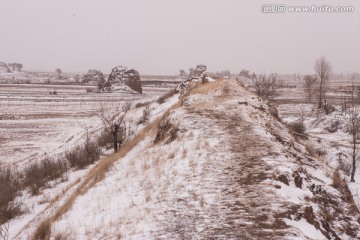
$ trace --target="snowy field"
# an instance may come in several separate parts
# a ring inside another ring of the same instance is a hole
[[[101,121],[99,114],[100,110],[111,111],[129,100],[134,105],[138,102],[145,102],[154,100],[168,91],[175,85],[173,84],[160,83],[156,84],[153,83],[149,86],[144,86],[144,94],[108,93],[96,93],[96,86],[72,85],[26,84],[0,84],[0,142],[1,146],[0,151],[1,156],[0,161],[0,166],[17,166],[20,164],[38,160],[46,156],[51,156],[63,153],[67,150],[69,150],[84,140],[84,133],[86,128],[93,133],[100,129]],[[19,75],[27,80],[28,74]],[[35,79],[40,83],[39,77]],[[150,79],[154,81],[155,77]],[[18,77],[14,81],[18,81]]]
[[[107,154],[98,162],[82,170],[69,169],[65,179],[50,181],[38,196],[25,189],[16,200],[23,203],[24,214],[8,222],[10,239],[31,239],[42,224],[49,219],[52,239],[189,239],[193,238],[208,239],[212,237],[223,239],[322,239],[337,235],[341,239],[353,239],[360,231],[350,199],[345,201],[346,191],[334,185],[333,175],[339,167],[339,157],[345,163],[349,158],[349,135],[343,130],[347,116],[338,110],[328,115],[320,113],[303,99],[301,88],[292,88],[295,102],[277,103],[279,115],[285,123],[298,121],[302,115],[309,135],[307,139],[295,139],[283,124],[276,121],[267,102],[241,88],[235,80],[225,80],[203,85],[193,90],[190,95],[175,94],[161,103],[154,101],[169,90],[173,82],[157,84],[151,79],[141,95],[98,93],[89,90],[89,86],[31,84],[25,85],[0,84],[1,130],[1,165],[21,168],[27,163],[49,156],[60,155],[82,143],[85,137],[85,128],[93,135],[101,128],[101,121],[98,114],[101,109],[111,111],[118,105],[131,100],[134,106],[137,102],[149,102],[150,117],[148,123],[138,124],[145,107],[132,108],[126,117],[126,121],[134,131],[134,137],[129,139],[117,154]],[[360,203],[358,196],[360,175],[357,170],[356,183],[348,184],[356,205]],[[340,121],[338,130],[332,133],[327,130],[335,121]],[[312,156],[309,152],[308,145],[323,155]],[[279,99],[293,96],[291,91],[287,91]],[[349,183],[349,176],[340,169],[340,174]],[[161,128],[165,136],[159,134]]]
[[[116,108],[123,105],[127,102],[131,102],[131,108],[127,117],[128,126],[136,131],[139,119],[142,115],[143,107],[137,108],[135,104],[153,102],[160,96],[166,93],[175,85],[171,82],[167,83],[162,80],[155,82],[156,78],[151,78],[151,84],[143,85],[143,94],[113,93],[96,93],[96,86],[56,84],[44,84],[37,78],[38,84],[0,84],[0,168],[6,168],[10,167],[14,172],[19,173],[29,165],[47,158],[64,159],[65,152],[70,151],[84,143],[87,132],[92,136],[97,136],[103,127],[99,112],[103,111],[107,114],[114,113]],[[22,190],[15,201],[21,204],[22,215],[12,220],[6,225],[0,226],[0,231],[9,226],[10,239],[14,238],[20,232],[25,229],[29,229],[38,222],[42,215],[56,206],[56,199],[63,197],[72,193],[72,189],[76,187],[93,166],[81,170],[71,169],[59,179],[48,182],[45,188],[37,195],[33,195],[28,189]]]

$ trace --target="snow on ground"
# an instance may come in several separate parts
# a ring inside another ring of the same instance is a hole
[[[321,158],[325,161],[326,165],[333,171],[339,168],[341,160],[350,170],[351,166],[351,137],[346,131],[346,127],[349,117],[347,113],[342,111],[340,106],[335,106],[335,111],[327,115],[323,112],[319,112],[314,104],[285,104],[277,106],[281,117],[286,122],[292,122],[299,121],[300,115],[304,115],[304,122],[307,130],[307,134],[311,137],[306,141],[317,150],[321,150],[324,154]],[[345,172],[340,168],[342,175],[346,180],[355,202],[360,209],[360,186],[357,182],[360,182],[360,172],[359,168],[356,169],[355,180],[356,183],[350,183],[349,172]]]
[[[0,165],[4,166],[15,166],[38,160],[47,156],[55,156],[73,148],[77,145],[81,144],[84,139],[85,128],[91,133],[97,133],[101,126],[101,120],[98,115],[101,110],[112,111],[119,105],[129,100],[133,102],[139,101],[151,101],[156,97],[158,93],[154,93],[149,90],[142,95],[124,94],[110,94],[86,93],[87,87],[81,86],[71,86],[62,85],[58,86],[26,84],[22,85],[8,84],[10,85],[3,85],[0,89],[0,130],[2,133],[0,137],[1,149],[1,154]],[[56,89],[58,95],[50,95],[48,91],[52,91]]]
[[[333,187],[326,164],[309,156],[304,147],[291,136],[285,126],[275,120],[268,110],[267,102],[260,99],[241,88],[235,80],[224,80],[221,85],[221,89],[210,89],[205,92],[187,96],[183,101],[184,107],[175,108],[163,117],[158,134],[146,132],[143,139],[124,157],[117,161],[106,175],[104,180],[98,183],[84,194],[79,196],[69,211],[52,224],[52,236],[60,236],[72,239],[191,239],[320,239],[333,238],[350,239],[360,236],[356,213],[349,211],[352,203],[342,199],[344,193]],[[154,110],[162,105],[154,107],[153,112],[161,113],[166,109]],[[179,99],[176,95],[168,101],[173,103]]]
[[[297,221],[286,219],[285,218],[285,223],[296,228],[300,230],[304,236],[310,239],[322,240],[326,240],[327,238],[323,236],[321,232],[314,227],[314,226],[310,224],[304,219]],[[296,239],[303,239],[301,238],[293,238]]]
[[[64,199],[69,196],[73,188],[74,188],[80,183],[82,178],[88,173],[92,166],[89,166],[88,168],[81,170],[67,172],[64,177],[64,182],[60,179],[48,183],[49,187],[44,189],[40,195],[33,195],[27,190],[23,191],[21,196],[20,196],[15,200],[22,203],[22,210],[25,212],[22,215],[8,222],[9,226],[9,239],[29,239],[33,236],[29,233],[34,231],[37,226],[42,218],[49,216],[50,213],[51,215],[54,208],[62,203],[55,200],[60,197],[60,198]],[[24,235],[18,235],[23,232],[27,233]]]
[[[156,90],[153,93],[149,87],[143,95],[121,94],[105,94],[87,93],[82,86],[56,86],[59,95],[48,97],[49,91],[54,86],[30,85],[22,86],[8,85],[0,89],[0,130],[3,134],[0,136],[1,150],[0,167],[10,167],[19,173],[30,163],[47,157],[62,158],[65,152],[74,148],[84,142],[86,129],[92,135],[98,134],[102,127],[102,122],[97,113],[101,110],[111,113],[120,104],[132,99],[132,107],[137,101],[149,102],[158,97],[160,92]],[[78,172],[73,169],[66,173],[63,178],[48,183],[39,195],[33,195],[26,189],[22,191],[16,200],[22,204],[21,208],[24,212],[22,215],[8,222],[10,239],[27,239],[31,237],[33,232],[41,220],[51,215],[55,209],[66,200],[96,164]],[[126,116],[127,127],[135,132],[143,128],[138,122],[144,108],[132,108]],[[11,89],[10,93],[5,89]],[[5,96],[11,94],[10,98]]]

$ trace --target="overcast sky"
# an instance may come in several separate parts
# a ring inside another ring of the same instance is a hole
[[[334,72],[360,72],[360,1],[321,1],[317,0],[309,1],[227,0],[44,0],[0,0],[0,61],[9,63],[14,62],[24,63],[24,70],[41,70],[52,71],[56,68],[60,68],[65,72],[83,72],[93,68],[109,73],[114,66],[123,65],[135,68],[142,74],[177,74],[180,69],[187,69],[198,64],[206,64],[209,71],[215,71],[228,69],[232,72],[238,72],[244,68],[257,72],[298,73],[313,72],[314,61],[323,55],[332,63]],[[284,3],[288,5],[308,5],[355,6],[354,13],[261,13],[261,6],[266,3]]]

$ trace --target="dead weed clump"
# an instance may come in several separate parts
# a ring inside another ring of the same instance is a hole
[[[140,118],[137,123],[138,125],[147,123],[149,121],[150,117],[150,110],[149,106],[146,106],[143,111],[142,116]]]
[[[107,149],[110,149],[113,145],[114,138],[113,134],[109,131],[105,130],[103,130],[100,134],[96,140],[97,144],[99,147],[103,147]]]
[[[38,226],[32,238],[34,240],[46,240],[50,239],[51,233],[51,224],[49,220],[45,220]]]
[[[21,207],[20,203],[15,200],[19,190],[20,190],[21,186],[11,169],[0,169],[0,225],[4,224],[7,221],[21,214]]]
[[[306,132],[306,128],[304,124],[300,121],[298,121],[296,122],[288,123],[287,126],[289,129],[291,131],[298,134],[304,134]]]
[[[332,178],[332,186],[337,189],[340,190],[344,187],[346,186],[346,182],[345,181],[341,176],[338,170],[334,171]]]
[[[92,164],[100,158],[100,149],[96,143],[92,142],[87,142],[83,145],[78,147],[71,151],[65,153],[66,158],[68,161],[70,165],[70,167],[78,169],[82,169],[91,164]]]
[[[311,157],[316,158],[317,156],[316,151],[312,144],[308,142],[305,144],[305,148],[308,153]]]
[[[39,194],[41,188],[45,186],[49,181],[57,179],[61,177],[68,169],[67,161],[63,161],[59,159],[55,160],[50,159],[46,158],[39,162],[31,165],[25,168],[24,177],[24,183],[25,187],[29,186],[32,194],[35,195]]]
[[[165,144],[167,144],[173,141],[177,138],[177,134],[179,130],[177,125],[173,124],[170,120],[169,117],[169,113],[165,114],[164,114],[162,121],[160,123],[154,142],[156,144],[160,142],[165,142]]]
[[[193,93],[194,94],[206,94],[213,90],[220,89],[220,87],[223,82],[222,80],[217,80],[212,82],[208,82],[205,84],[198,84],[194,85],[194,86],[189,92]]]
[[[352,165],[348,162],[344,160],[341,158],[340,157],[338,161],[339,163],[339,169],[345,173],[343,174],[347,174],[345,175],[350,176],[351,171],[352,167]]]
[[[163,103],[169,98],[176,94],[176,90],[174,89],[166,93],[157,99],[157,103],[161,104]]]
[[[135,108],[147,107],[148,106],[152,103],[150,102],[139,102],[135,104]]]

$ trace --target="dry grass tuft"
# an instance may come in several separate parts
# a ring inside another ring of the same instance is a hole
[[[334,171],[332,178],[332,186],[337,189],[340,190],[345,186],[346,186],[346,182],[345,181],[341,176],[338,170]]]
[[[167,144],[173,141],[177,138],[177,134],[179,130],[177,124],[174,124],[170,121],[169,116],[169,112],[168,112],[164,114],[158,128],[158,131],[155,138],[154,143],[156,144],[161,142],[165,142]]]
[[[172,90],[166,93],[162,96],[157,99],[157,103],[161,104],[163,103],[169,98],[176,94],[176,93],[175,89]]]
[[[213,82],[209,82],[205,84],[196,84],[192,90],[191,89],[191,93],[196,94],[206,94],[210,92],[215,90],[220,89],[221,85],[223,84],[223,80],[217,80]]]
[[[135,104],[135,108],[146,107],[150,105],[152,103],[150,102],[139,102]]]
[[[175,152],[171,152],[168,156],[168,159],[173,159],[175,156]]]
[[[39,225],[34,234],[32,239],[35,240],[46,240],[50,239],[51,233],[51,224],[49,220],[45,220]]]
[[[25,186],[30,186],[31,194],[35,195],[39,194],[41,188],[45,186],[49,181],[60,178],[68,169],[67,163],[64,161],[59,159],[55,160],[46,158],[39,162],[31,165],[25,168],[24,178]]]
[[[304,124],[300,121],[296,121],[298,122],[294,122],[286,124],[289,130],[295,133],[302,134],[304,134],[306,132],[306,128]]]
[[[140,118],[137,122],[138,125],[147,123],[149,121],[150,115],[150,110],[149,106],[146,106],[143,110],[142,116]]]
[[[187,150],[184,146],[183,149],[182,154],[182,158],[186,158],[187,154]]]
[[[21,204],[13,199],[17,197],[18,191],[22,188],[11,169],[0,169],[0,226],[8,220],[13,218],[21,214]]]
[[[315,148],[311,145],[312,144],[308,142],[305,144],[305,148],[308,153],[310,156],[316,158],[314,157],[318,157],[317,156]]]

